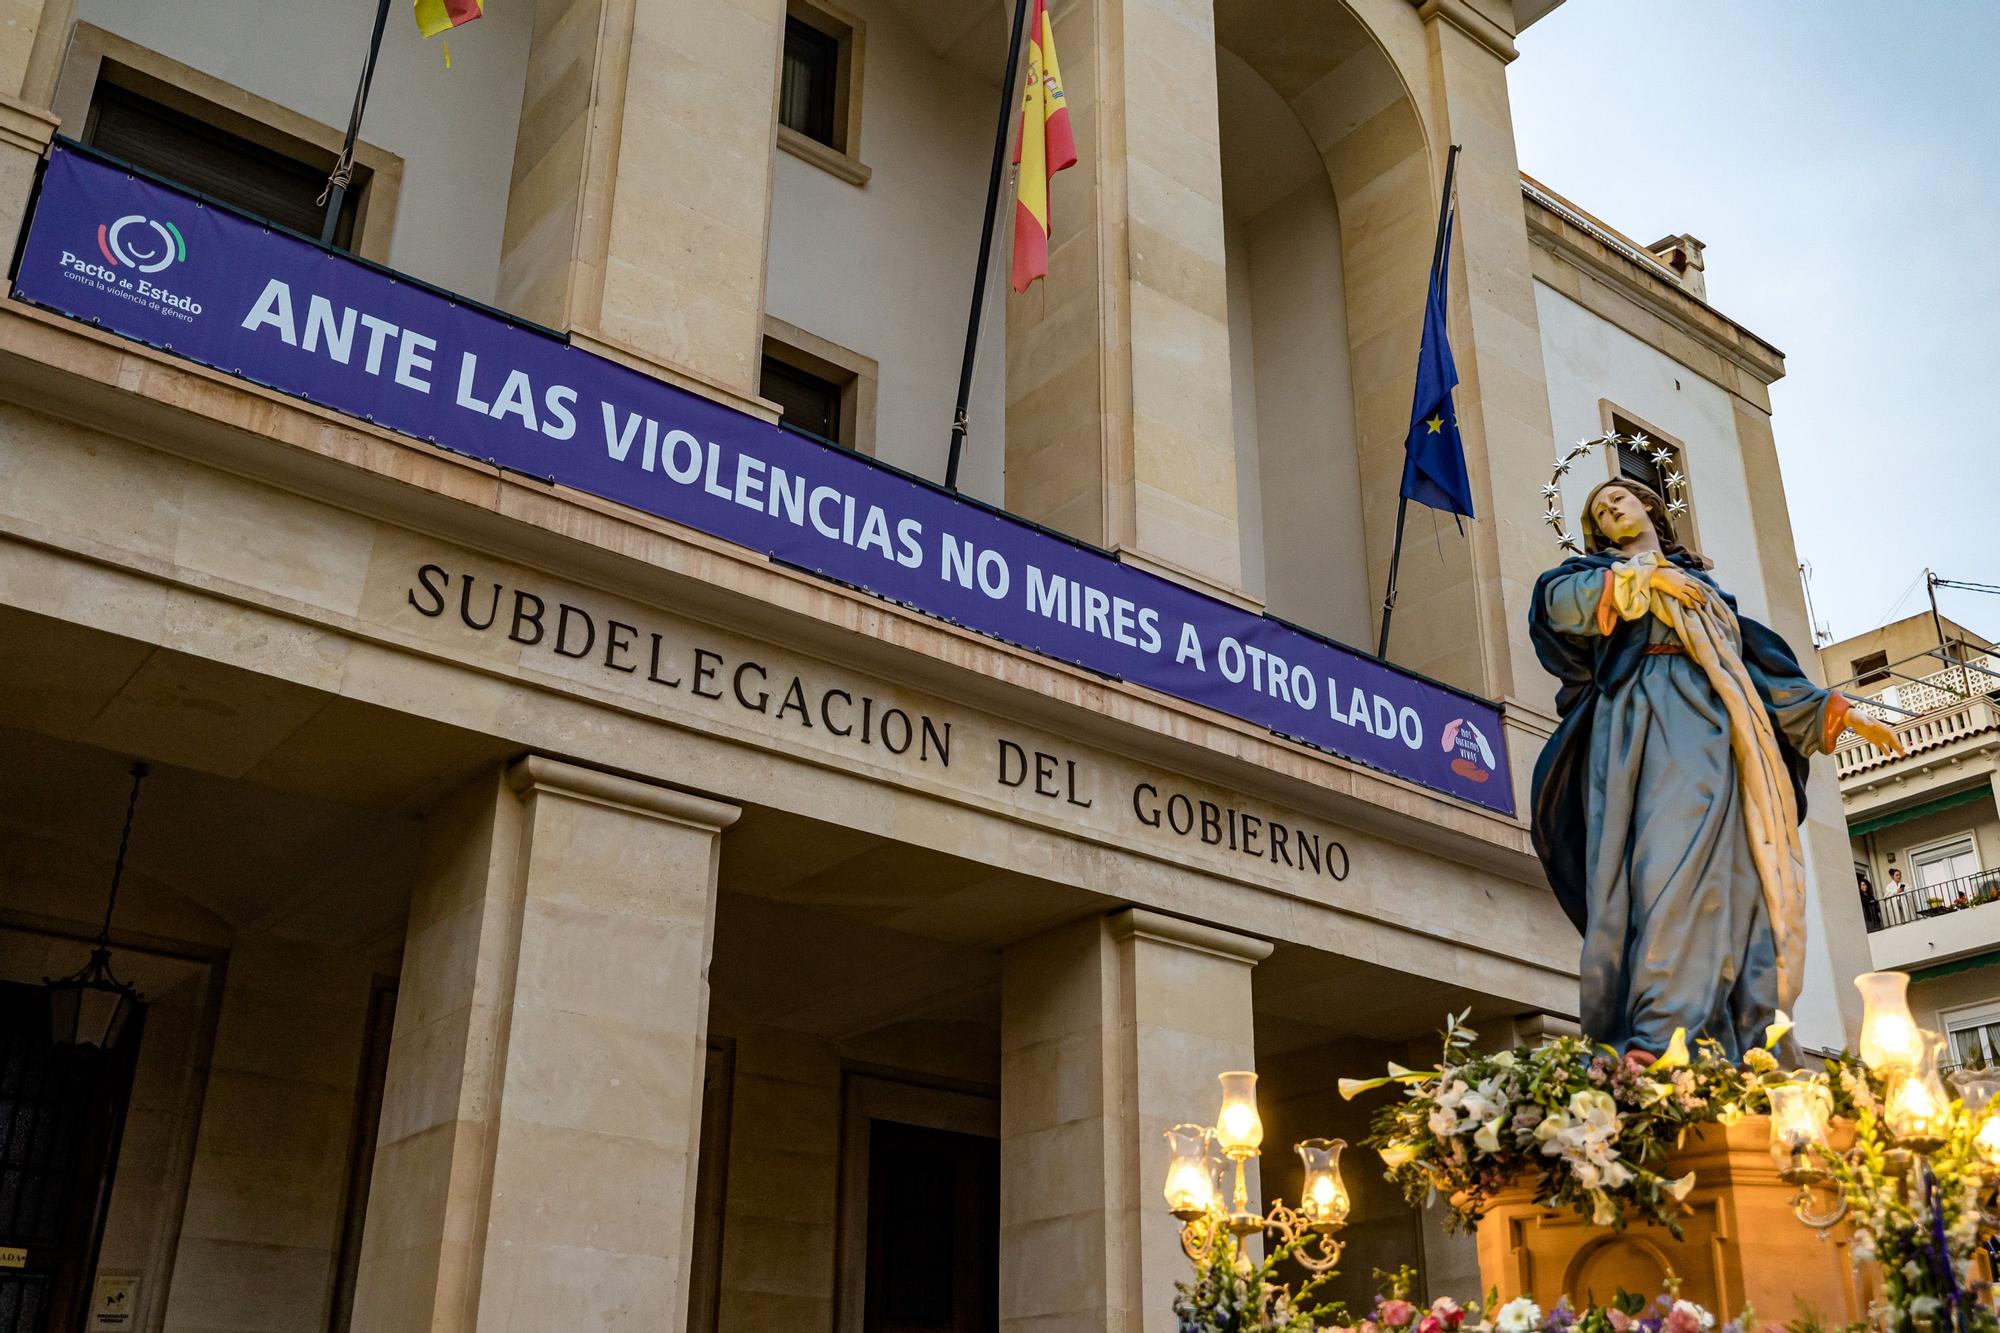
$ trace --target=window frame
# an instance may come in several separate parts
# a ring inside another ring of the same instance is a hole
[[[1960,854],[1969,855],[1975,863],[1971,875],[1979,874],[1986,870],[1975,830],[1967,829],[1959,832],[1905,847],[1903,853],[1911,887],[1921,892],[1926,889],[1922,879],[1922,865],[1942,859],[1954,859]],[[1965,876],[1954,875],[1947,877],[1947,883]]]
[[[1695,551],[1702,551],[1693,470],[1689,464],[1687,447],[1681,439],[1659,429],[1635,413],[1607,399],[1600,399],[1600,407],[1603,432],[1626,436],[1636,432],[1645,434],[1652,445],[1670,448],[1674,455],[1674,466],[1684,476],[1683,497],[1687,503],[1687,513],[1673,520],[1676,535],[1681,544]],[[1624,477],[1617,450],[1613,448],[1605,450],[1607,479],[1620,479]]]
[[[1942,1010],[1937,1013],[1937,1025],[1946,1038],[1946,1058],[1955,1067],[1962,1066],[1953,1038],[1961,1032],[1973,1032],[2000,1024],[2000,1000],[1989,1000]],[[1989,1067],[2000,1067],[2000,1046],[1992,1049],[1994,1058],[1988,1061]]]
[[[876,447],[876,401],[879,382],[879,362],[773,316],[767,316],[761,356],[833,384],[840,392],[838,446],[873,457]]]
[[[78,21],[63,61],[52,108],[61,121],[60,133],[81,140],[100,84],[107,83],[282,155],[303,161],[302,148],[324,154],[329,170],[344,140],[344,130],[326,125],[87,22]],[[388,264],[404,164],[402,157],[364,139],[356,140],[355,161],[366,173],[365,181],[358,172],[353,229],[348,253],[381,264]]]
[[[1889,659],[1885,650],[1879,650],[1849,660],[1851,683],[1857,686],[1864,686],[1893,679],[1894,673],[1889,670]]]
[[[777,107],[782,96],[784,44],[780,43],[778,85],[774,92],[773,117],[776,147],[855,186],[866,186],[873,172],[860,158],[866,24],[860,18],[824,0],[787,0],[785,20],[814,30],[833,41],[836,50],[829,140],[823,142],[777,121]]]

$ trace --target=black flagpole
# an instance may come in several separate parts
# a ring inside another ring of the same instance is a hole
[[[1400,495],[1391,561],[1383,607],[1377,654],[1378,658],[1386,660],[1391,620],[1397,597],[1399,564],[1409,500],[1407,495]],[[1461,146],[1453,144],[1449,149],[1430,276],[1435,281],[1446,243],[1456,161]]]
[[[330,177],[327,191],[322,197],[327,206],[320,239],[322,246],[332,247],[352,172],[354,151],[369,94],[390,7],[390,0],[378,0],[371,38],[340,155]]]
[[[949,445],[945,487],[956,492],[960,458],[968,427],[967,415],[999,203],[999,194],[1013,125],[1022,114],[1016,90],[1022,47],[1032,0],[1018,0],[1002,82],[1002,103],[992,156],[975,278]]]

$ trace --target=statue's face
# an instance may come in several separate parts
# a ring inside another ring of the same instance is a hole
[[[1623,543],[1641,535],[1650,528],[1652,520],[1639,496],[1620,486],[1606,486],[1591,503],[1591,517],[1599,532],[1612,542]]]

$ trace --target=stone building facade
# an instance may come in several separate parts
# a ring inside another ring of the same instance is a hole
[[[490,462],[18,298],[0,301],[0,973],[12,1016],[88,955],[118,854],[130,763],[148,762],[110,933],[115,969],[144,993],[104,1142],[59,1159],[78,1206],[35,1230],[10,1283],[76,1328],[105,1299],[143,1330],[1163,1329],[1184,1258],[1160,1198],[1165,1126],[1213,1117],[1217,1072],[1261,1071],[1268,1191],[1290,1193],[1292,1140],[1364,1130],[1336,1081],[1423,1056],[1447,1010],[1503,1040],[1574,1016],[1576,940],[1544,884],[1518,810],[1553,704],[1526,636],[1526,597],[1553,556],[1539,496],[1562,440],[1639,428],[1686,455],[1699,538],[1751,613],[1806,641],[1767,398],[1781,355],[1705,303],[1698,241],[1641,246],[1519,173],[1505,82],[1537,0],[1063,0],[1052,7],[1081,161],[1055,179],[1050,276],[993,307],[975,389],[963,506],[1000,508],[1239,613],[1366,645],[1386,574],[1445,148],[1462,144],[1450,298],[1460,414],[1480,517],[1457,530],[1414,517],[1390,657],[1398,672],[1500,707],[1511,794],[1468,802],[1206,706],[1022,648],[635,507]],[[890,468],[940,478],[1008,10],[989,0],[537,0],[454,32],[451,72],[393,16],[342,242],[353,254],[517,321],[759,427],[784,417]],[[251,214],[310,208],[343,126],[366,24],[332,6],[12,0],[0,36],[0,238],[17,254],[57,135],[208,193],[266,180]],[[1404,1208],[1354,1152],[1350,1272],[1419,1258],[1438,1291],[1472,1289],[1470,1248]],[[1839,1041],[1855,904],[1826,898],[1806,1018]],[[1828,775],[1806,840],[1820,884],[1849,875]]]

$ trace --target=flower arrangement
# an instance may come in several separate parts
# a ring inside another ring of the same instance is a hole
[[[1309,1239],[1304,1235],[1275,1246],[1261,1262],[1250,1262],[1232,1242],[1213,1243],[1195,1261],[1195,1280],[1176,1284],[1174,1308],[1178,1333],[1314,1333],[1322,1327],[1318,1320],[1340,1314],[1338,1306],[1317,1304],[1317,1297],[1333,1276],[1332,1270],[1310,1276],[1295,1293],[1277,1278],[1279,1268]]]
[[[1540,1047],[1479,1055],[1470,1048],[1477,1035],[1460,1016],[1447,1020],[1442,1061],[1434,1070],[1409,1070],[1393,1064],[1385,1078],[1340,1081],[1344,1098],[1396,1083],[1405,1094],[1376,1113],[1367,1143],[1380,1151],[1391,1178],[1415,1207],[1442,1198],[1451,1210],[1447,1223],[1461,1230],[1477,1225],[1498,1190],[1533,1180],[1538,1204],[1577,1212],[1601,1226],[1622,1227],[1630,1218],[1657,1224],[1680,1236],[1680,1206],[1695,1183],[1691,1174],[1669,1179],[1654,1169],[1697,1124],[1724,1123],[1768,1111],[1767,1085],[1785,1081],[1772,1050],[1791,1025],[1781,1017],[1741,1069],[1730,1062],[1712,1040],[1698,1039],[1691,1052],[1682,1032],[1651,1067],[1641,1068],[1578,1037],[1553,1038]]]
[[[1936,1130],[1941,1144],[1919,1161],[1898,1145],[1885,1126],[1882,1084],[1856,1062],[1843,1057],[1830,1063],[1830,1076],[1854,1111],[1855,1146],[1845,1154],[1816,1149],[1816,1155],[1847,1199],[1856,1259],[1877,1261],[1884,1281],[1885,1328],[1891,1333],[1954,1329],[1961,1333],[1996,1333],[2000,1318],[1987,1303],[1973,1298],[1978,1278],[1974,1264],[1986,1215],[1982,1206],[1995,1181],[1991,1165],[1982,1155],[1981,1132],[1989,1133],[1987,1117],[1954,1101]]]
[[[1611,1304],[1575,1306],[1565,1297],[1546,1311],[1527,1297],[1500,1303],[1496,1293],[1465,1305],[1445,1296],[1422,1306],[1411,1299],[1416,1273],[1408,1267],[1375,1275],[1384,1283],[1370,1311],[1356,1319],[1338,1304],[1308,1309],[1275,1286],[1274,1271],[1283,1262],[1280,1253],[1255,1266],[1237,1256],[1232,1246],[1218,1246],[1199,1268],[1196,1282],[1180,1284],[1175,1308],[1179,1333],[1747,1333],[1756,1327],[1750,1312],[1718,1329],[1716,1317],[1697,1303],[1679,1298],[1677,1282],[1653,1300],[1621,1291]]]
[[[2000,1222],[2000,1101],[1948,1099],[1936,1083],[1919,1139],[1897,1138],[1890,1089],[1910,1090],[1909,1074],[1879,1075],[1851,1056],[1833,1057],[1820,1075],[1781,1071],[1773,1049],[1789,1027],[1782,1014],[1759,1048],[1736,1067],[1707,1039],[1689,1046],[1679,1032],[1656,1063],[1642,1068],[1580,1038],[1556,1038],[1535,1049],[1476,1055],[1463,1016],[1449,1020],[1439,1067],[1414,1071],[1392,1065],[1385,1078],[1341,1081],[1343,1096],[1399,1084],[1405,1094],[1377,1112],[1369,1140],[1412,1205],[1445,1200],[1451,1226],[1475,1226],[1499,1189],[1532,1181],[1536,1203],[1585,1215],[1596,1225],[1620,1228],[1634,1219],[1680,1233],[1680,1205],[1693,1184],[1691,1176],[1668,1178],[1657,1169],[1693,1127],[1771,1113],[1773,1089],[1801,1083],[1852,1130],[1852,1146],[1836,1152],[1822,1137],[1801,1149],[1821,1184],[1845,1199],[1855,1258],[1879,1263],[1884,1283],[1875,1326],[1889,1333],[2000,1333],[2000,1316],[1982,1300],[1977,1261],[1984,1233]],[[1491,1333],[1702,1333],[1672,1301],[1650,1314],[1623,1299],[1602,1311],[1542,1311],[1518,1301],[1495,1311]],[[1404,1327],[1376,1320],[1363,1333]],[[1467,1333],[1452,1326],[1412,1333]]]

